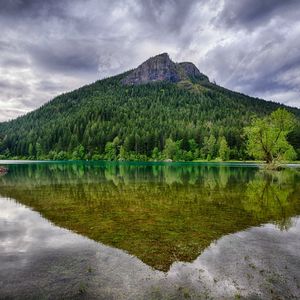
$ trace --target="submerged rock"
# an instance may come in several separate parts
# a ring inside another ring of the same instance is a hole
[[[8,168],[1,166],[0,167],[0,174],[4,174],[8,172]]]

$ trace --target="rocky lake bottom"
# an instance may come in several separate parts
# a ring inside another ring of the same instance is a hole
[[[300,173],[296,170],[286,170],[279,172],[263,172],[253,165],[223,164],[141,164],[119,163],[38,163],[10,164],[8,173],[0,177],[0,299],[299,299],[300,293]]]

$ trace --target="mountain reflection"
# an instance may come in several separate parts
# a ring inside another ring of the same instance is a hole
[[[95,240],[127,251],[154,268],[166,271],[174,261],[192,261],[210,244],[224,235],[269,222],[276,224],[282,229],[288,228],[291,217],[300,213],[300,176],[296,171],[288,170],[276,173],[266,173],[252,167],[239,167],[204,165],[157,165],[118,163],[40,163],[42,164],[12,165],[8,174],[0,178],[0,195],[13,198],[39,212],[45,217],[57,225],[67,228]]]

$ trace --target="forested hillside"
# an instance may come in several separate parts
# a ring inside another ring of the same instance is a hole
[[[253,116],[263,116],[270,113],[282,105],[253,98],[227,90],[208,81],[182,80],[176,83],[160,81],[160,82],[135,85],[125,85],[121,81],[128,73],[98,81],[92,84],[59,96],[35,111],[11,121],[0,124],[0,150],[1,158],[60,159],[158,160],[166,159],[179,160],[212,159],[216,158],[227,159],[251,159],[246,152],[243,129],[250,121]],[[300,131],[299,126],[290,136],[290,141],[299,154],[300,150]],[[294,113],[296,117],[300,120],[300,109],[285,108]]]

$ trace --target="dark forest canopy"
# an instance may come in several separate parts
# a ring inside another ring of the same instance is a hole
[[[162,82],[139,85],[125,85],[120,82],[127,73],[95,82],[72,92],[61,95],[34,111],[14,120],[0,124],[0,158],[53,159],[61,160],[69,159],[148,160],[161,160],[168,159],[185,161],[200,159],[235,159],[239,160],[252,159],[246,151],[246,144],[243,128],[249,124],[253,116],[262,117],[282,106],[293,113],[299,122],[300,116],[300,110],[272,102],[262,100],[227,90],[208,81],[192,81],[186,80],[175,83]],[[289,136],[288,140],[296,150],[299,158],[300,154],[300,128],[298,125]]]

